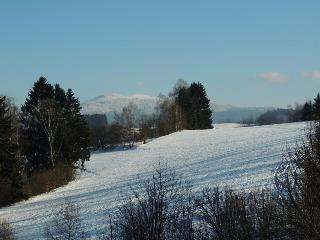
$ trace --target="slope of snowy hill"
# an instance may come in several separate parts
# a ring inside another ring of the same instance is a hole
[[[102,227],[101,223],[105,216],[117,206],[120,192],[129,192],[129,186],[137,181],[137,176],[144,178],[148,176],[160,162],[174,168],[193,183],[195,190],[208,186],[228,186],[238,190],[264,187],[272,184],[273,174],[280,161],[284,150],[289,146],[294,145],[306,126],[303,122],[277,125],[254,127],[240,127],[235,124],[226,124],[216,125],[213,130],[191,131],[183,131],[156,139],[135,149],[126,151],[116,151],[91,155],[91,161],[86,164],[87,171],[76,180],[52,192],[40,195],[26,201],[18,203],[10,207],[0,209],[0,218],[5,218],[12,222],[19,239],[41,239],[44,225],[50,216],[50,209],[57,209],[67,196],[80,204],[83,218],[88,232],[93,232]]]

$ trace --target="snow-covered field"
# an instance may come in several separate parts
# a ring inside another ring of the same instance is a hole
[[[137,176],[144,178],[154,170],[159,162],[174,168],[193,183],[195,189],[207,186],[226,185],[236,189],[244,189],[262,187],[272,184],[273,173],[279,162],[286,147],[294,145],[306,126],[304,122],[278,125],[255,127],[240,127],[234,124],[226,124],[216,125],[214,130],[190,131],[184,131],[156,139],[133,150],[108,152],[92,155],[91,161],[86,164],[88,170],[75,181],[52,192],[38,196],[10,207],[0,209],[0,218],[6,218],[12,222],[19,239],[40,239],[44,224],[50,216],[51,210],[59,207],[66,197],[74,200],[80,204],[83,217],[88,231],[94,231],[100,227],[95,224],[117,205],[120,193],[128,191],[128,187],[137,180]]]

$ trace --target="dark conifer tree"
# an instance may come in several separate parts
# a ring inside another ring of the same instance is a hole
[[[0,205],[7,204],[22,196],[22,186],[23,182],[22,175],[22,163],[18,153],[18,148],[16,136],[15,137],[16,130],[13,125],[13,116],[10,114],[9,109],[6,103],[6,98],[1,96],[0,101],[0,190],[2,197],[0,197]]]
[[[33,87],[31,91],[30,91],[23,107],[24,112],[29,113],[29,114],[33,112],[34,108],[38,106],[40,101],[43,100],[48,99],[52,99],[54,96],[54,89],[52,85],[47,82],[46,78],[42,77],[40,77],[38,81],[35,82]]]
[[[9,170],[10,166],[15,155],[14,146],[11,141],[11,138],[13,134],[13,129],[11,125],[11,120],[9,115],[8,114],[8,109],[5,102],[6,97],[1,97],[0,100],[0,154],[0,173],[2,177],[4,177],[8,178]]]
[[[81,159],[81,167],[83,167],[84,161],[88,161],[90,157],[90,153],[88,149],[90,145],[89,129],[86,121],[83,115],[81,115],[81,106],[79,100],[74,95],[73,91],[69,88],[66,94],[66,125],[65,123],[66,129],[65,154],[65,158],[72,163],[75,164]]]
[[[311,121],[313,118],[313,111],[312,107],[313,109],[312,103],[311,101],[307,101],[304,105],[302,111],[302,121]]]
[[[38,81],[35,82],[33,87],[30,91],[24,105],[22,106],[21,111],[21,121],[23,125],[22,140],[22,144],[24,154],[26,158],[26,169],[28,173],[41,169],[50,168],[51,164],[49,153],[49,146],[44,130],[40,124],[39,114],[38,113],[41,101],[54,98],[54,89],[52,85],[48,83],[44,77],[40,77]]]
[[[58,105],[60,110],[61,110],[61,120],[63,124],[60,124],[58,131],[58,134],[56,135],[55,148],[56,150],[57,148],[57,153],[56,160],[59,162],[63,162],[64,158],[63,154],[65,147],[65,141],[67,129],[65,128],[67,127],[65,123],[66,106],[67,102],[66,94],[65,90],[61,88],[59,84],[55,84],[54,87],[54,99]]]
[[[190,87],[190,96],[192,113],[191,116],[191,128],[194,129],[208,129],[212,128],[212,112],[210,106],[210,101],[207,96],[204,86],[200,83],[192,83]]]
[[[79,100],[74,95],[70,88],[67,93],[57,84],[53,86],[48,83],[45,78],[41,77],[34,85],[22,109],[22,121],[24,130],[23,139],[24,154],[27,160],[27,169],[29,174],[36,170],[53,168],[59,162],[76,165],[79,160],[83,162],[89,159],[89,132],[86,121],[80,112],[81,108]]]
[[[58,102],[61,107],[64,108],[66,104],[66,95],[65,90],[61,88],[59,84],[55,84],[54,87],[54,98],[56,102]]]
[[[320,94],[319,92],[314,100],[313,107],[313,120],[320,120]]]

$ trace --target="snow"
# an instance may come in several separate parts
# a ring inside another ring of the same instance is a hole
[[[208,186],[227,186],[240,190],[265,187],[271,186],[272,182],[274,171],[281,160],[283,152],[289,146],[294,146],[306,127],[306,123],[293,123],[276,125],[255,127],[240,127],[236,124],[226,124],[216,125],[213,130],[190,131],[184,131],[158,138],[133,150],[102,153],[92,155],[91,160],[86,166],[88,170],[76,180],[56,190],[16,204],[10,207],[0,209],[0,218],[9,219],[12,223],[19,239],[40,239],[45,222],[49,219],[51,210],[59,207],[66,197],[80,203],[82,216],[86,225],[87,232],[94,231],[102,227],[98,225],[107,213],[116,207],[119,202],[120,192],[127,193],[130,186],[136,182],[138,177],[145,178],[153,171],[160,162],[174,168],[186,178],[192,182],[196,190]]]
[[[126,96],[115,93],[107,94],[99,96],[93,99],[86,102],[82,105],[82,114],[102,114],[111,115],[117,112],[121,112],[123,107],[127,106],[130,103],[134,103],[138,108],[142,114],[152,114],[157,101],[157,97],[150,96],[141,94],[135,94],[130,96]]]

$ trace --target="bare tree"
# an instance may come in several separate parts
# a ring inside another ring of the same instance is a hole
[[[167,168],[159,168],[150,179],[144,181],[134,190],[132,190],[131,195],[126,197],[123,205],[119,207],[119,211],[115,222],[117,237],[116,239],[135,239],[144,240],[183,239],[187,240],[192,239],[193,233],[192,228],[193,212],[191,191],[188,184],[181,181],[173,171]]]
[[[65,202],[59,210],[53,214],[53,219],[49,222],[46,225],[44,233],[44,237],[49,240],[77,240],[86,239],[87,237],[84,231],[84,227],[80,218],[80,207],[70,200],[66,199]]]
[[[246,201],[245,196],[241,194],[237,194],[230,190],[221,191],[217,188],[213,189],[207,188],[203,190],[203,191],[201,196],[196,200],[197,214],[201,222],[200,225],[200,234],[206,236],[206,239],[216,239],[220,240],[229,239],[254,239],[254,232],[253,225],[246,207]]]
[[[127,106],[123,107],[122,112],[117,114],[115,114],[115,120],[117,124],[123,126],[122,133],[122,138],[124,143],[128,143],[130,148],[132,148],[135,142],[136,136],[135,138],[136,131],[135,133],[135,128],[137,124],[137,120],[136,118],[138,114],[138,107],[133,103],[129,103]]]
[[[57,154],[57,151],[55,147],[56,141],[56,137],[58,133],[59,129],[62,125],[63,121],[62,111],[59,105],[55,100],[51,99],[46,99],[40,101],[37,107],[34,107],[33,111],[34,111],[38,119],[38,121],[44,132],[47,138],[49,146],[50,158],[52,166],[53,168],[55,165],[55,158]]]
[[[14,235],[14,234],[13,230],[8,221],[4,220],[0,220],[0,239],[3,240],[12,240],[16,239]]]
[[[175,102],[173,97],[167,97],[163,95],[159,95],[158,100],[156,104],[155,110],[156,110],[158,117],[157,126],[158,132],[160,136],[165,135],[172,133],[176,131],[176,113]]]
[[[117,236],[116,231],[116,225],[114,219],[109,215],[107,219],[106,218],[106,223],[104,226],[104,228],[96,231],[97,232],[97,236],[96,236],[98,240],[115,240],[119,239],[119,236]]]
[[[287,234],[293,239],[320,239],[320,154],[320,127],[318,122],[310,128],[307,134],[307,138],[303,139],[302,144],[297,146],[294,150],[289,150],[280,166],[278,167],[275,178],[276,189],[279,197],[279,202],[283,209],[284,226],[287,230]]]
[[[143,115],[138,119],[138,123],[139,129],[140,139],[144,141],[145,144],[148,138],[153,138],[157,136],[157,116],[154,114],[150,114],[152,115]]]

